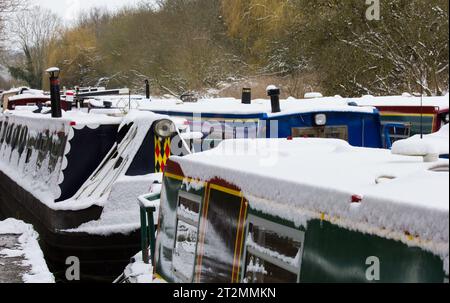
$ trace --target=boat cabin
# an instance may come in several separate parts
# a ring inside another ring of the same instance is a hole
[[[169,160],[164,176],[154,260],[155,278],[169,282],[260,283],[337,282],[448,282],[449,224],[448,160],[437,160],[431,163],[424,162],[422,157],[395,155],[388,150],[353,147],[341,140],[299,138],[292,140],[227,140],[215,149],[181,158],[175,156]]]
[[[25,87],[21,87],[19,88],[14,88],[8,91],[3,92],[0,96],[0,100],[3,108],[6,109],[12,110],[19,106],[23,106],[40,104],[45,105],[46,102],[50,101],[50,96],[44,94],[44,92],[40,90],[36,90]]]
[[[393,143],[400,139],[404,139],[419,134],[430,134],[439,131],[442,126],[449,123],[449,95],[438,97],[417,97],[407,94],[400,96],[389,96],[381,97],[365,96],[361,98],[347,99],[361,106],[368,106],[375,107],[380,111],[382,127],[383,127],[382,135],[388,139],[386,147],[390,148]]]
[[[197,145],[196,151],[207,150],[218,145],[223,139],[258,138],[284,138],[301,137],[336,138],[344,140],[355,146],[359,146],[379,148],[383,147],[380,128],[380,119],[378,111],[373,108],[350,106],[345,101],[328,99],[320,100],[300,100],[292,98],[280,101],[280,112],[273,113],[270,100],[252,100],[251,104],[243,104],[240,100],[229,98],[223,99],[201,99],[196,102],[183,102],[179,100],[154,100],[140,104],[139,110],[145,110],[176,117],[181,117],[188,120],[191,131],[203,134],[203,139]]]

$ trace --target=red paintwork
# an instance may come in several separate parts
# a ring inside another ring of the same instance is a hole
[[[44,97],[42,98],[27,98],[15,100],[10,100],[8,104],[8,109],[13,111],[16,106],[20,106],[35,105],[39,103],[44,104],[47,102],[51,102],[49,97]],[[64,100],[61,100],[61,108],[65,111],[69,110],[69,103]]]
[[[404,113],[409,114],[407,113],[416,114],[420,114],[421,112],[421,107],[419,106],[376,106],[377,109],[381,112],[391,112]],[[438,114],[439,112],[439,107],[429,106],[424,106],[423,109],[423,114]],[[444,111],[448,111],[448,109]]]
[[[417,115],[418,114],[434,115],[434,119],[433,132],[439,131],[442,126],[442,122],[438,115],[445,114],[449,113],[449,109],[440,109],[439,107],[431,106],[425,106],[421,108],[420,106],[375,106],[382,113],[386,113],[413,114]]]
[[[175,162],[174,162],[169,159],[167,162],[166,166],[165,173],[169,173],[178,176],[183,177],[187,177],[182,170],[179,164]],[[207,180],[208,183],[211,184],[217,185],[223,187],[236,191],[240,192],[242,190],[241,189],[230,183],[222,179],[219,178],[215,178],[211,180]],[[206,180],[201,180],[204,181]]]

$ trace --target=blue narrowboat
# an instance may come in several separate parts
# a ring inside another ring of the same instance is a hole
[[[334,98],[324,98],[320,100],[300,100],[292,98],[281,100],[272,96],[270,100],[252,100],[250,104],[246,104],[237,99],[230,98],[216,99],[201,99],[196,102],[184,102],[172,99],[164,100],[154,100],[140,104],[139,109],[186,119],[192,131],[196,133],[202,133],[203,137],[201,149],[197,147],[196,151],[205,150],[215,146],[223,140],[227,139],[250,138],[293,138],[297,137],[312,138],[332,138],[345,140],[353,146],[363,147],[382,148],[384,145],[382,141],[380,116],[377,109],[370,107],[360,107],[349,104],[344,100],[338,100]]]

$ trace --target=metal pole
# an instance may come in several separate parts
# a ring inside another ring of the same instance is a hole
[[[141,229],[141,246],[143,262],[146,264],[149,264],[148,240],[148,236],[147,217],[146,210],[145,208],[141,206],[140,209]]]
[[[150,99],[150,87],[149,80],[145,80],[145,85],[146,95],[146,99]]]
[[[150,225],[148,226],[149,230],[148,229],[149,236],[148,240],[150,244],[150,261],[152,262],[154,261],[155,247],[156,242],[155,237],[155,233],[154,214],[157,208],[152,207],[147,210],[148,224]]]
[[[423,70],[421,67],[421,81],[420,79],[421,85],[421,102],[420,106],[421,110],[420,121],[420,135],[422,140],[423,138],[424,133],[423,128]]]

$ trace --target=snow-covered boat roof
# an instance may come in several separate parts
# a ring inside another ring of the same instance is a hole
[[[128,107],[128,106],[130,99],[133,106],[133,102],[135,106],[140,105],[142,101],[143,102],[145,101],[149,102],[150,101],[143,96],[139,95],[108,95],[104,96],[98,96],[87,99],[84,100],[85,103],[89,103],[92,106],[100,108],[104,107],[104,101],[108,101],[112,103],[112,107]]]
[[[184,103],[179,100],[171,99],[154,99],[150,102],[142,102],[139,108],[142,110],[147,110],[161,112],[186,113],[206,113],[230,115],[252,115],[265,114],[269,117],[273,117],[291,114],[314,112],[346,112],[369,113],[373,113],[375,109],[368,107],[349,106],[347,101],[342,99],[327,98],[308,100],[301,100],[293,98],[289,98],[285,100],[280,100],[281,113],[271,114],[271,104],[269,99],[257,99],[252,101],[252,104],[242,104],[241,100],[232,98],[217,98],[215,99],[199,99],[198,102],[186,102]]]
[[[306,139],[300,138],[295,140],[277,139],[233,140],[224,141],[217,149],[184,157],[172,157],[173,161],[179,164],[185,176],[206,182],[216,178],[220,178],[240,188],[252,207],[256,209],[294,222],[299,225],[305,225],[310,218],[324,218],[341,226],[401,241],[413,246],[419,246],[446,258],[448,266],[449,230],[449,185],[448,160],[439,160],[433,163],[425,163],[422,157],[414,157],[395,155],[387,150],[352,147],[344,141],[328,139]],[[350,203],[355,195],[362,198],[361,203]],[[443,166],[445,171],[432,169],[438,166]]]
[[[42,90],[31,89],[27,87],[20,87],[16,88],[13,88],[9,90],[3,92],[3,94],[21,94],[38,95],[44,95],[44,91]]]
[[[415,156],[438,155],[449,155],[449,126],[448,124],[444,126],[436,133],[425,135],[421,139],[421,135],[417,135],[407,139],[398,141],[394,143],[392,148],[392,152],[396,154]]]
[[[64,123],[66,122],[69,124],[73,122],[76,126],[93,125],[97,126],[100,125],[119,124],[122,122],[122,118],[117,117],[113,117],[102,114],[98,114],[86,113],[79,111],[62,111],[62,118],[52,118],[50,113],[48,114],[36,113],[26,110],[21,109],[19,110],[9,111],[6,113],[0,114],[0,116],[12,117],[42,123],[48,123],[52,121],[60,121]]]
[[[440,110],[449,110],[449,95],[441,96],[428,97],[426,96],[422,98],[414,96],[407,94],[400,96],[383,96],[379,97],[369,96],[364,96],[360,98],[351,98],[346,100],[354,102],[360,106],[388,107],[399,107],[414,106],[419,107],[423,102],[423,106],[432,107],[436,107]]]
[[[270,100],[266,99],[259,99],[253,100],[251,105],[241,103],[241,100],[233,98],[209,98],[199,99],[198,102],[183,102],[177,99],[161,99],[155,98],[149,100],[142,96],[136,95],[131,96],[132,107],[151,111],[181,113],[201,113],[246,115],[267,113],[270,116],[277,116],[292,113],[327,111],[373,112],[372,107],[395,107],[420,106],[422,101],[423,106],[431,106],[443,110],[449,110],[449,95],[437,97],[417,97],[407,94],[400,96],[383,96],[379,97],[371,96],[365,96],[358,98],[344,98],[340,96],[328,97],[323,97],[311,99],[298,99],[290,97],[285,100],[281,100],[281,106],[282,112],[277,114],[271,114],[271,109]],[[111,101],[114,108],[121,105],[124,107],[128,106],[128,96],[104,96],[89,100],[90,104],[97,107],[104,107],[103,101]],[[350,106],[349,103],[354,103],[359,106]]]
[[[15,101],[27,99],[27,100],[38,99],[45,99],[50,100],[50,96],[42,93],[30,93],[26,92],[26,93],[21,94],[10,97],[9,96],[9,101]]]

